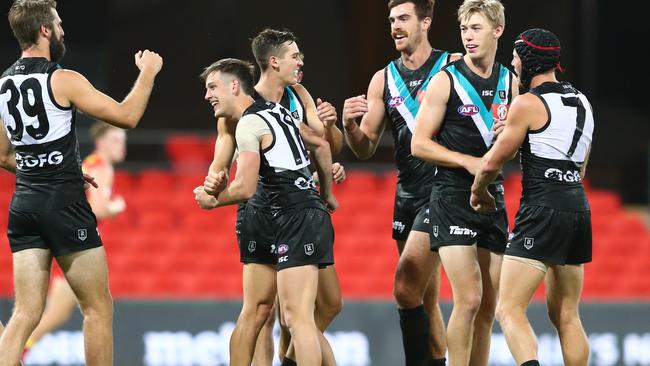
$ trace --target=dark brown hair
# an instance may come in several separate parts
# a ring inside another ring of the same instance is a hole
[[[407,3],[413,3],[414,5],[416,14],[419,20],[421,20],[427,17],[432,18],[433,14],[433,11],[435,0],[390,0],[388,3],[388,7],[389,11],[396,6],[401,5]]]
[[[273,29],[265,29],[256,36],[252,41],[252,51],[257,62],[262,72],[264,72],[268,67],[268,60],[270,56],[279,56],[283,45],[286,41],[295,42],[298,40],[293,33],[289,31],[281,31]]]
[[[51,9],[56,9],[56,1],[52,0],[15,0],[10,9],[8,16],[9,22],[14,35],[18,41],[20,48],[24,50],[37,43],[38,38],[41,26],[45,26],[51,29],[55,19]]]
[[[204,82],[210,74],[218,71],[232,76],[239,80],[241,86],[244,92],[249,95],[253,95],[254,91],[253,87],[254,83],[254,67],[252,63],[238,59],[232,58],[225,58],[217,61],[205,68],[200,77]]]

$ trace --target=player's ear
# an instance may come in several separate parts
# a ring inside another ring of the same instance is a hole
[[[423,30],[428,31],[430,28],[432,21],[431,17],[425,17],[422,21],[422,26]]]
[[[51,28],[46,25],[41,25],[39,31],[41,36],[46,37],[44,38],[49,38],[50,34],[54,31]]]
[[[269,57],[269,61],[268,63],[270,68],[277,69],[279,65],[279,61],[277,56],[272,55],[270,56]]]
[[[237,96],[240,94],[241,90],[241,85],[238,79],[234,78],[233,79],[231,85],[231,91],[233,95]]]
[[[502,25],[497,25],[494,29],[494,35],[496,39],[499,39],[501,35],[502,35],[504,30],[504,26]]]

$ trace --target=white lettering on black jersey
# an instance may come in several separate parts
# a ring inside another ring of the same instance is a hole
[[[590,104],[585,96],[576,90],[568,82],[560,83],[545,83],[529,91],[539,97],[546,107],[549,119],[546,124],[538,130],[529,131],[521,148],[522,180],[523,191],[522,204],[535,205],[570,211],[587,211],[589,207],[581,179],[581,170],[590,148],[594,126],[594,119]]]
[[[44,58],[24,58],[19,60],[0,76],[0,116],[6,128],[8,137],[16,152],[17,171],[16,176],[16,190],[12,203],[12,208],[28,212],[36,212],[64,207],[84,198],[83,184],[77,140],[74,132],[75,108],[59,106],[53,96],[50,81],[52,74],[60,67]]]
[[[326,209],[316,189],[309,167],[310,163],[309,156],[299,132],[301,122],[292,115],[291,111],[279,104],[259,99],[245,111],[244,115],[255,114],[261,117],[270,128],[273,138],[272,144],[261,151],[260,182],[272,214],[277,215],[289,210],[308,207]]]

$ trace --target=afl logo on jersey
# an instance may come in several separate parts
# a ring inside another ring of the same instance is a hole
[[[478,113],[479,113],[479,107],[475,105],[471,104],[466,104],[459,107],[458,108],[458,112],[460,115],[467,116],[472,116]]]
[[[396,107],[400,105],[404,102],[404,98],[401,96],[397,96],[390,98],[390,100],[388,102],[389,107]]]

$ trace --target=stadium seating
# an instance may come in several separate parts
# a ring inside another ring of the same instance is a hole
[[[201,210],[193,200],[192,188],[203,183],[204,175],[182,168],[183,164],[209,160],[212,146],[203,139],[179,138],[168,146],[168,151],[178,170],[146,170],[136,173],[118,171],[115,176],[114,193],[122,195],[127,203],[127,210],[117,218],[101,222],[100,229],[109,258],[112,292],[116,298],[236,298],[241,296],[241,266],[234,228],[236,207],[219,208],[212,211]],[[394,271],[397,261],[397,251],[391,236],[391,222],[396,178],[393,172],[382,174],[360,171],[350,171],[346,182],[334,188],[341,206],[332,216],[336,232],[335,249],[336,266],[344,296],[353,299],[391,299]],[[591,188],[587,184],[592,213],[594,244],[594,261],[586,266],[584,299],[650,299],[650,232],[639,214],[626,211],[619,196],[613,192]],[[0,296],[12,296],[11,258],[6,235],[8,207],[14,186],[14,177],[0,172]],[[505,178],[506,201],[511,225],[518,206],[521,191],[520,176],[512,175]],[[441,298],[451,299],[451,288],[443,276]],[[541,287],[535,296],[543,300],[544,291]],[[183,149],[194,146],[191,154]]]

